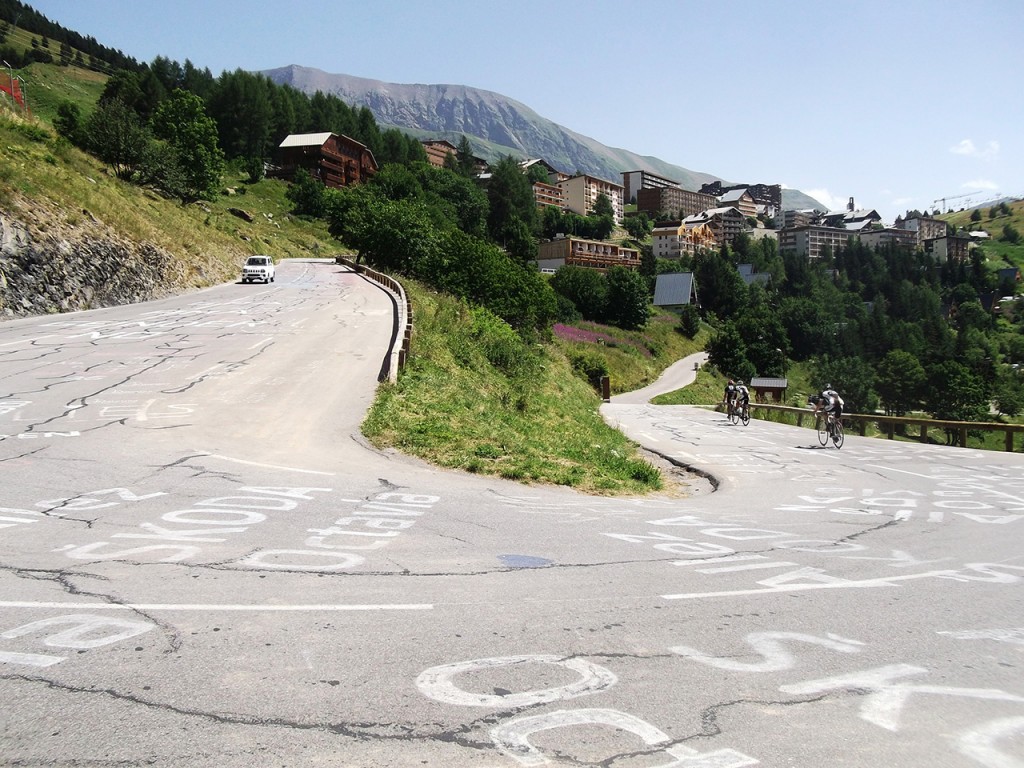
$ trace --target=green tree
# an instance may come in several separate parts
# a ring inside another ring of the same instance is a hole
[[[1020,234],[1017,229],[1010,224],[1005,224],[1002,229],[1002,240],[1014,245],[1018,244],[1020,241]]]
[[[177,153],[181,167],[185,186],[180,196],[184,202],[193,199],[212,199],[220,188],[222,175],[225,167],[224,155],[218,145],[217,127],[215,121],[206,114],[202,98],[179,89],[158,106],[152,121],[154,134],[167,142]]]
[[[326,187],[320,180],[315,178],[305,169],[297,169],[293,182],[285,192],[285,196],[292,204],[292,210],[296,215],[313,217],[318,218],[325,217],[327,213]]]
[[[476,162],[471,143],[467,136],[464,133],[460,138],[455,155],[457,169],[460,174],[467,178],[475,178],[476,174]]]
[[[900,416],[919,408],[927,381],[925,369],[917,358],[908,352],[896,349],[889,351],[879,363],[877,369],[876,387],[882,404],[887,414]]]
[[[929,382],[924,405],[936,419],[966,421],[984,420],[988,412],[988,400],[983,383],[969,368],[954,360],[945,360],[927,368]]]
[[[57,114],[54,120],[54,126],[58,133],[76,146],[81,147],[85,146],[85,122],[82,116],[81,111],[77,103],[65,100],[58,105]]]
[[[606,216],[614,218],[614,209],[611,200],[605,193],[600,192],[595,200],[593,209],[590,213],[595,216]]]
[[[819,392],[826,383],[831,383],[844,399],[845,411],[853,413],[872,413],[877,407],[878,399],[874,389],[875,375],[872,367],[869,362],[860,357],[852,357],[825,358],[817,364],[814,381]]]
[[[626,230],[633,239],[639,241],[645,240],[651,233],[652,229],[652,224],[646,213],[642,212],[634,216],[629,216],[624,219],[623,225]]]
[[[100,103],[88,120],[85,129],[85,141],[88,149],[102,161],[108,164],[119,178],[129,180],[143,157],[151,137],[149,132],[142,124],[137,114],[118,98]]]
[[[687,304],[682,307],[679,325],[679,331],[690,339],[694,339],[699,332],[701,324],[699,309],[694,304]]]
[[[972,212],[970,218],[971,222],[980,222],[982,219],[982,215],[980,209],[976,208]]]
[[[647,324],[650,314],[650,300],[647,280],[636,271],[624,267],[616,266],[609,269],[605,275],[608,285],[608,318],[611,323],[627,330],[642,329]]]
[[[595,270],[573,266],[562,266],[551,279],[549,284],[557,293],[572,302],[584,319],[597,322],[603,322],[607,316],[608,304],[608,283],[602,274]]]
[[[537,215],[532,186],[516,160],[510,156],[505,156],[493,168],[487,186],[487,195],[489,204],[488,219],[488,230],[493,241],[524,262],[536,255],[536,246],[532,235],[537,219]]]
[[[1008,370],[997,377],[993,395],[993,402],[999,413],[1009,417],[1014,418],[1024,411],[1024,379],[1014,371]]]
[[[731,321],[726,321],[721,326],[711,337],[706,346],[709,362],[724,375],[748,381],[755,375],[756,371],[753,365],[746,357],[746,347],[742,337],[735,326]]]

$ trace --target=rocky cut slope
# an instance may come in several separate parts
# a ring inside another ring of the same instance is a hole
[[[0,319],[89,309],[133,303],[180,293],[196,288],[197,280],[190,267],[178,257],[152,243],[132,241],[105,225],[87,211],[73,212],[35,200],[12,196],[0,211]],[[211,259],[205,281],[224,281],[229,275],[225,266]]]

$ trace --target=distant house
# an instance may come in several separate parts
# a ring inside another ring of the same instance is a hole
[[[359,184],[371,178],[378,170],[377,162],[368,147],[349,137],[328,132],[303,134],[291,134],[282,141],[275,154],[275,163],[267,172],[267,176],[293,180],[298,169],[304,169],[327,186],[337,188]]]
[[[697,304],[697,294],[693,272],[682,272],[680,273],[666,273],[657,276],[653,302],[656,307],[679,313],[684,305]]]

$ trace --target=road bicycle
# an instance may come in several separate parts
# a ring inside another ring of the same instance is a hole
[[[750,415],[749,404],[740,405],[734,400],[730,399],[727,403],[727,419],[733,424],[741,423],[745,426],[749,425]]]
[[[842,447],[844,440],[844,430],[841,420],[837,420],[832,413],[826,412],[818,411],[817,426],[818,438],[819,442],[822,446],[826,446],[830,438],[837,449]]]

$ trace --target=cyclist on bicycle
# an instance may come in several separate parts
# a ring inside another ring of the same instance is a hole
[[[746,409],[749,405],[749,390],[742,380],[739,380],[736,384],[736,390],[739,407],[742,409]]]
[[[826,384],[820,394],[820,407],[825,413],[830,414],[836,421],[842,416],[843,408],[845,404],[838,392],[834,390],[831,384]]]
[[[733,379],[730,378],[725,387],[723,397],[723,405],[725,405],[727,413],[731,407],[734,406],[737,393],[737,389],[736,384]]]

